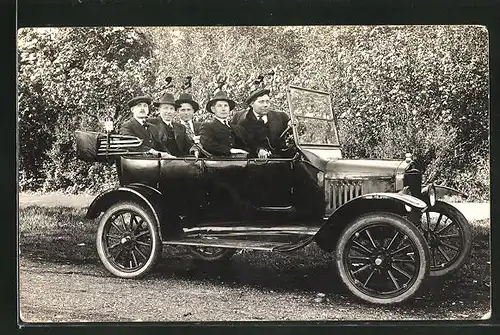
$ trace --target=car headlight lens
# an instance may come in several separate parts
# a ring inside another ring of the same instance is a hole
[[[317,174],[317,182],[318,186],[322,187],[323,186],[324,178],[324,172],[320,171]]]
[[[109,120],[105,120],[107,121],[104,121],[104,127],[106,132],[111,132],[114,128],[113,121]]]
[[[430,206],[434,206],[436,202],[436,190],[434,185],[430,185],[428,189],[429,202]]]

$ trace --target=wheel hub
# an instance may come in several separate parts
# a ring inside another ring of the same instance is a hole
[[[440,239],[436,234],[432,233],[431,233],[429,237],[429,245],[434,248],[438,247],[440,244]]]
[[[129,235],[125,235],[120,241],[120,242],[124,248],[128,249],[132,249],[134,245],[134,239]]]

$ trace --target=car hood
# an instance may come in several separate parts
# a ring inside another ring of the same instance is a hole
[[[344,159],[338,159],[334,160],[330,160],[326,163],[325,176],[327,178],[333,179],[354,178],[392,177],[399,173],[404,173],[409,164],[403,160],[374,160],[358,159],[354,160]]]

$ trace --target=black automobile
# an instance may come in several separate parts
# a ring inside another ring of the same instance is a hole
[[[213,157],[200,147],[189,157],[165,159],[134,152],[134,148],[142,143],[138,138],[108,133],[76,132],[77,152],[82,159],[101,161],[115,161],[120,185],[97,196],[88,209],[86,219],[99,218],[96,241],[98,254],[105,267],[114,275],[124,278],[136,278],[146,275],[158,260],[163,245],[188,246],[193,255],[207,261],[217,261],[229,258],[239,249],[290,252],[315,242],[325,252],[334,252],[338,273],[342,281],[355,296],[372,303],[389,304],[403,302],[416,294],[428,276],[442,276],[459,268],[467,260],[471,247],[470,224],[455,207],[438,199],[447,194],[461,192],[434,184],[422,185],[422,173],[415,168],[410,154],[399,160],[343,159],[329,93],[292,86],[288,86],[288,102],[292,125],[283,135],[288,145],[285,155],[269,158]]]

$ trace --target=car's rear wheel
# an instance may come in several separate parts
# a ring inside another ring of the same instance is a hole
[[[189,252],[197,259],[202,259],[200,260],[211,262],[228,260],[236,253],[236,249],[221,248],[215,247],[188,246]]]
[[[437,201],[434,206],[428,208],[426,212],[422,214],[421,221],[419,227],[422,231],[428,243],[430,251],[430,276],[442,276],[450,273],[460,268],[468,258],[471,250],[472,240],[470,226],[467,220],[461,212],[453,206],[445,202]]]
[[[154,266],[158,258],[158,255],[161,250],[161,244],[154,218],[151,213],[140,205],[130,202],[122,202],[111,206],[101,217],[98,227],[96,239],[96,243],[98,254],[102,263],[110,272],[119,277],[124,278],[138,278],[143,276],[149,272]]]
[[[390,213],[370,213],[357,218],[346,227],[339,237],[336,248],[336,260],[340,278],[351,292],[356,296],[367,302],[379,304],[389,304],[400,303],[412,297],[420,290],[429,270],[429,251],[424,238],[419,230],[408,220],[400,216]]]

